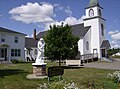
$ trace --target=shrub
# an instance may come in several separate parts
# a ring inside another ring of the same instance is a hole
[[[14,60],[16,59],[10,61],[13,63],[25,63],[25,61],[18,59],[20,60]]]
[[[62,81],[50,83],[51,84],[47,83],[39,84],[37,88],[38,89],[78,89],[77,85],[73,82],[68,83],[64,80],[62,80]]]
[[[120,81],[120,71],[116,71],[111,74],[110,72],[107,76],[108,78],[113,80],[115,83],[119,83]]]

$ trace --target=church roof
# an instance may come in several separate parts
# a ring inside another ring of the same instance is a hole
[[[100,48],[104,48],[109,49],[111,46],[108,40],[103,40],[102,44]]]
[[[26,35],[26,34],[18,32],[11,30],[4,28],[0,27],[0,32],[11,33],[19,34],[27,36]]]
[[[90,28],[90,26],[86,27],[84,27],[84,24],[76,24],[78,25],[74,25],[70,28],[72,29],[72,34],[75,36],[80,37],[78,38],[83,38],[84,36]]]
[[[98,0],[90,0],[89,4],[90,8],[91,6],[95,6],[98,5],[99,6]]]
[[[84,27],[84,24],[79,24],[71,26],[72,32],[73,35],[79,37],[79,38],[83,38],[87,32],[90,28],[90,26],[86,27]],[[33,47],[37,47],[37,44],[38,40],[36,41],[32,38],[25,38],[25,47],[28,48]],[[39,39],[46,35],[47,31],[42,31],[44,32],[39,32],[36,37],[38,39]]]
[[[25,46],[26,48],[37,47],[37,44],[38,40],[33,40],[35,39],[26,37],[25,40]]]
[[[39,32],[36,37],[37,38],[42,38],[45,34],[46,36],[47,31],[42,31],[44,32]]]
[[[72,32],[73,35],[81,38],[84,37],[84,36],[88,30],[89,30],[90,26],[86,27],[84,27],[84,24],[79,24],[71,26]],[[42,31],[44,32],[40,32],[37,34],[37,38],[40,38],[44,36],[45,34],[46,36],[47,31]]]

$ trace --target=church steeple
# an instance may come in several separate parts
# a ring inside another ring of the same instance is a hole
[[[94,6],[99,6],[98,0],[90,0],[89,5],[89,7]]]

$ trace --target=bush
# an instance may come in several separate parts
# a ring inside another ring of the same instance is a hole
[[[14,60],[16,59],[10,61],[13,63],[25,63],[25,61],[21,60]]]
[[[51,84],[47,83],[39,84],[37,88],[38,89],[78,89],[77,85],[73,82],[68,83],[64,80],[62,80],[62,81],[50,83]]]
[[[120,71],[116,71],[111,74],[110,72],[107,76],[109,79],[113,79],[111,80],[115,82],[115,83],[119,83],[120,81]]]

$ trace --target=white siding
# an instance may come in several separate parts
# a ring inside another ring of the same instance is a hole
[[[7,57],[11,59],[11,60],[14,59],[20,59],[24,60],[25,58],[24,50],[25,44],[25,35],[23,35],[12,33],[6,33],[0,32],[0,44],[1,42],[1,35],[3,35],[4,33],[5,37],[5,42],[4,43],[8,45],[9,45],[8,50]],[[11,49],[20,49],[21,51],[21,56],[19,57],[11,57]],[[15,36],[19,37],[18,38],[18,43],[13,42],[15,41]]]
[[[80,39],[78,42],[78,50],[82,56],[83,54],[83,39]]]

